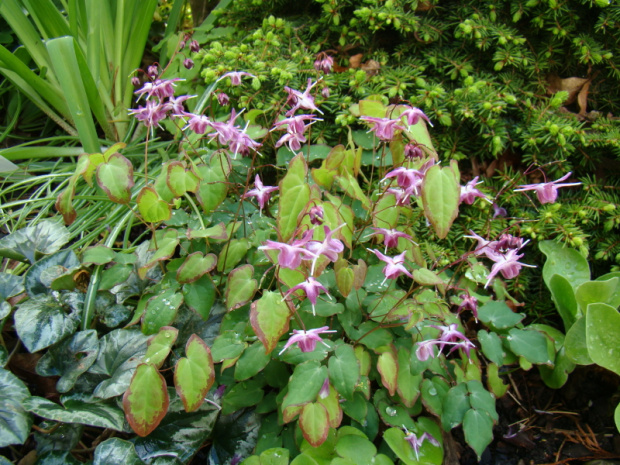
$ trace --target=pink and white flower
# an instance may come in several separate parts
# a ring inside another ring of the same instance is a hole
[[[324,326],[319,328],[307,330],[293,330],[292,336],[288,340],[284,347],[278,354],[280,355],[293,344],[298,344],[298,346],[302,352],[311,352],[315,350],[317,342],[322,342],[326,347],[330,347],[321,338],[318,334],[331,333],[335,333],[335,330],[329,330],[329,326]]]
[[[550,203],[554,203],[557,198],[557,189],[561,187],[567,187],[580,185],[583,183],[560,183],[571,176],[572,172],[568,172],[566,175],[554,181],[542,183],[523,185],[518,188],[513,191],[517,192],[534,190],[541,204]]]

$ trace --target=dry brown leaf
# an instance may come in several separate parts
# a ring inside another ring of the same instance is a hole
[[[378,74],[380,67],[380,63],[376,61],[371,59],[366,62],[361,64],[361,69],[365,71],[369,76],[372,76]]]
[[[586,114],[588,93],[590,84],[592,82],[592,78],[580,78],[578,77],[562,78],[556,75],[550,75],[546,78],[548,83],[547,92],[549,94],[554,94],[560,91],[564,91],[568,92],[568,98],[564,101],[564,105],[569,105],[577,100],[577,103],[579,107],[579,115],[583,116]]]
[[[364,55],[361,53],[354,55],[349,58],[350,68],[360,68],[362,56]]]

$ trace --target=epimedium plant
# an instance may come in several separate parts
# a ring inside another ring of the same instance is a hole
[[[79,252],[63,248],[68,239],[65,227],[53,221],[0,239],[3,255],[31,264],[23,277],[2,273],[3,318],[13,317],[15,333],[30,353],[46,351],[36,367],[41,376],[58,376],[59,403],[31,393],[14,375],[4,369],[4,397],[20,414],[11,420],[16,427],[2,430],[3,445],[23,443],[29,436],[34,414],[50,422],[72,423],[70,446],[50,452],[37,440],[40,454],[68,455],[81,436],[81,424],[116,431],[120,437],[104,440],[95,448],[94,463],[112,463],[123,454],[136,463],[187,463],[210,436],[217,460],[236,463],[256,452],[246,463],[342,460],[441,464],[445,439],[452,429],[462,426],[467,442],[479,457],[493,439],[493,425],[498,419],[494,399],[506,393],[500,369],[516,363],[527,370],[536,364],[554,369],[560,348],[546,329],[524,323],[525,315],[511,310],[513,300],[500,276],[509,281],[520,275],[527,241],[506,232],[487,239],[474,231],[462,241],[475,246],[452,261],[438,261],[428,243],[446,241],[462,206],[490,202],[476,178],[462,186],[457,163],[441,164],[426,128],[424,112],[408,105],[386,105],[381,98],[364,99],[350,109],[371,132],[371,151],[358,146],[352,136],[346,145],[330,147],[309,143],[306,134],[318,119],[317,83],[309,80],[304,91],[286,86],[281,114],[269,127],[261,127],[253,114],[227,110],[225,100],[210,87],[198,100],[174,94],[178,80],[152,76],[137,93],[145,98],[132,113],[151,131],[163,124],[177,137],[178,156],[138,175],[120,143],[103,152],[82,155],[65,191],[58,198],[57,207],[67,222],[73,221],[72,198],[81,181],[91,184],[143,225],[142,235],[129,247],[118,249],[116,242],[128,219],[113,226],[105,242]],[[280,131],[278,164],[262,164],[259,139],[272,137],[272,131]],[[554,203],[560,181],[520,186],[520,190],[535,190],[541,203]],[[222,78],[240,86],[244,73],[231,72]],[[15,295],[28,296],[13,307]]]

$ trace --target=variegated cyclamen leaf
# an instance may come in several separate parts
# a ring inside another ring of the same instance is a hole
[[[206,395],[213,384],[215,379],[215,371],[213,361],[209,347],[197,335],[193,334],[189,339],[186,348],[186,357],[179,359],[175,368],[174,379],[176,390],[180,397],[187,412],[191,412],[197,410],[204,401]]]
[[[291,315],[291,311],[288,305],[277,292],[265,291],[260,299],[252,303],[250,310],[250,322],[255,333],[264,346],[267,354],[273,351],[281,337],[289,331],[289,322]]]
[[[123,397],[123,406],[126,418],[134,432],[140,436],[145,437],[154,430],[159,424],[165,415],[167,411],[169,403],[169,398],[165,380],[156,367],[150,364],[140,364],[135,371],[129,386]]]
[[[23,444],[29,436],[32,423],[32,415],[23,408],[22,402],[31,396],[28,389],[21,380],[9,371],[0,368],[0,447],[4,447],[16,444]]]

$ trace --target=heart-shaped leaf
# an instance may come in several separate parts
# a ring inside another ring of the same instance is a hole
[[[166,182],[168,187],[175,197],[179,197],[183,195],[187,192],[194,192],[198,189],[199,179],[194,173],[186,170],[182,163],[178,161],[174,161],[168,165],[166,171],[167,171]]]
[[[119,438],[110,438],[98,445],[94,452],[94,456],[93,465],[116,465],[120,464],[129,465],[143,465],[144,463],[137,454],[134,444]]]
[[[239,267],[230,272],[228,278],[228,284],[226,290],[226,306],[229,311],[240,307],[251,301],[258,287],[256,279],[252,279],[254,269],[251,265],[247,264]]]
[[[620,375],[620,315],[616,309],[609,305],[601,303],[593,303],[588,306],[586,316],[586,336],[588,352],[593,361],[599,365],[612,371]]]
[[[217,262],[217,258],[214,254],[210,253],[205,256],[202,252],[194,252],[186,257],[184,262],[177,271],[177,281],[182,284],[190,283],[195,281],[215,268]]]
[[[222,202],[226,199],[228,188],[227,180],[231,170],[231,165],[227,155],[221,151],[214,153],[208,165],[198,165],[197,169],[200,180],[199,186],[196,192],[196,197],[202,206],[205,213],[210,214]]]
[[[276,346],[281,336],[285,334],[289,329],[289,323],[291,312],[287,302],[283,301],[279,293],[269,291],[265,291],[259,300],[253,302],[250,308],[250,322],[255,333],[264,346],[267,354],[271,353]]]
[[[346,399],[351,399],[356,386],[359,381],[360,375],[360,366],[355,355],[353,347],[347,344],[341,344],[336,347],[334,355],[329,358],[328,365],[329,378],[336,391]]]
[[[309,442],[312,447],[318,447],[326,440],[329,432],[329,423],[327,411],[323,405],[319,403],[312,402],[305,405],[301,412],[299,420],[299,425],[302,431],[304,438]]]
[[[98,184],[113,202],[124,204],[128,204],[131,198],[131,189],[134,185],[133,172],[133,166],[129,160],[119,153],[114,153],[108,159],[97,167],[96,176]]]
[[[438,237],[442,239],[446,237],[454,220],[458,215],[460,192],[458,169],[454,164],[449,167],[442,167],[438,165],[434,165],[426,172],[422,188],[422,200],[425,214],[428,220],[432,225]]]
[[[204,401],[206,395],[213,384],[215,377],[215,371],[213,361],[209,347],[197,335],[193,334],[189,339],[186,346],[186,357],[179,359],[176,365],[174,377],[175,386],[187,412],[191,412],[197,410]]]
[[[0,368],[0,447],[4,447],[15,444],[23,444],[29,436],[32,423],[32,415],[25,410],[22,406],[22,402],[31,396],[25,384],[9,371]]]
[[[159,369],[169,354],[171,349],[177,338],[178,330],[173,327],[165,326],[160,328],[159,332],[148,340],[146,353],[144,357],[144,362],[152,364]]]
[[[148,186],[143,188],[142,188],[137,198],[138,210],[144,221],[151,223],[157,223],[171,219],[172,210],[170,205],[165,200],[160,199],[154,188]]]
[[[307,165],[303,155],[299,154],[290,161],[288,168],[287,173],[281,181],[279,185],[279,204],[277,221],[279,233],[283,242],[287,242],[292,237],[298,226],[298,217],[305,209],[310,199],[310,188],[306,181],[307,171]]]
[[[128,388],[123,397],[123,406],[126,418],[135,433],[142,437],[146,436],[154,430],[159,424],[165,415],[167,411],[169,403],[169,398],[165,381],[155,366],[148,364],[140,364],[135,371]]]

